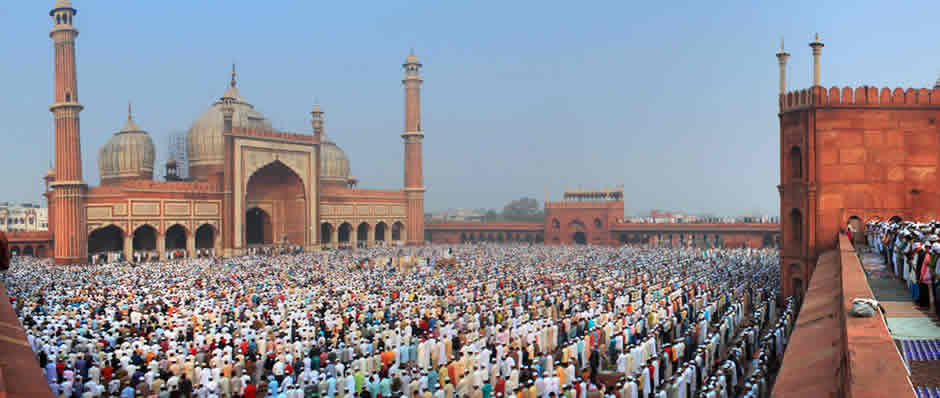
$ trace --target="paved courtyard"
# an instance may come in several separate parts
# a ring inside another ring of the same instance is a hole
[[[863,250],[860,259],[875,297],[881,304],[885,311],[888,328],[910,369],[912,382],[919,397],[940,397],[940,324],[932,307],[928,310],[918,308],[912,300],[906,283],[894,276],[892,270],[888,269],[882,257],[875,253]]]

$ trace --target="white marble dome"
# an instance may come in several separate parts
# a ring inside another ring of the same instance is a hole
[[[155,148],[152,140],[148,133],[144,131],[129,117],[123,128],[112,136],[106,144],[99,150],[98,165],[102,184],[113,183],[123,179],[152,179],[155,154]]]
[[[190,166],[203,166],[216,165],[221,166],[224,162],[223,122],[222,102],[220,99],[194,121],[187,135],[187,152]],[[238,128],[272,129],[272,125],[264,116],[255,110],[253,106],[245,101],[235,87],[233,83],[222,97],[234,98],[232,126]]]
[[[350,173],[350,162],[344,151],[330,139],[326,134],[322,134],[320,148],[320,175],[321,181],[346,184],[349,179]]]

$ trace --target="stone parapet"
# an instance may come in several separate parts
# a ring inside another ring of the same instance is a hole
[[[927,89],[901,88],[880,88],[863,86],[858,88],[844,87],[832,87],[828,89],[821,87],[810,88],[788,92],[779,96],[779,109],[781,113],[817,107],[857,107],[862,106],[868,108],[874,107],[897,108],[921,108],[925,107],[940,108],[940,88]]]
[[[838,248],[821,253],[810,281],[772,393],[772,397],[847,397],[852,398],[885,397],[914,398],[915,394],[902,358],[888,330],[883,316],[879,314],[871,318],[857,318],[847,315],[854,298],[874,298],[853,246],[844,234],[839,234]]]
[[[24,331],[20,325],[4,286],[0,283],[0,353],[0,397],[22,397],[53,398],[52,394],[33,351],[29,344]]]

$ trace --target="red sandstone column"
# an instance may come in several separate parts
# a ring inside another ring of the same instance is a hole
[[[426,189],[423,185],[422,158],[422,142],[424,134],[421,128],[420,113],[420,87],[423,81],[419,75],[421,66],[417,57],[412,54],[407,57],[403,67],[406,72],[402,82],[405,87],[405,129],[402,135],[405,147],[404,180],[404,189],[407,201],[407,211],[406,244],[413,245],[422,244],[424,240],[424,193]]]
[[[65,2],[50,12],[54,25],[49,37],[54,41],[54,58],[55,80],[54,104],[49,107],[55,118],[55,157],[56,181],[52,186],[54,190],[52,206],[57,210],[51,215],[55,218],[52,223],[55,250],[54,259],[56,264],[87,264],[87,242],[85,194],[88,187],[82,180],[79,114],[83,107],[78,101],[75,59],[75,40],[79,32],[72,26],[72,19],[78,12]]]
[[[51,189],[55,179],[54,169],[50,169],[44,178],[46,183],[46,189],[43,195],[46,199],[47,203],[47,231],[54,233],[55,218],[54,191]],[[54,246],[51,241],[49,246],[45,248],[41,257],[54,257]]]
[[[234,150],[234,138],[231,136],[233,112],[232,98],[224,97],[222,99],[223,105],[222,109],[223,117],[223,135],[225,148],[224,152],[225,159],[223,171],[223,190],[224,194],[223,201],[223,210],[222,241],[223,249],[221,255],[230,256],[236,254],[232,251],[235,247],[235,233],[241,230],[241,227],[234,225],[235,215],[234,190]]]
[[[310,229],[307,244],[311,248],[315,247],[319,248],[322,244],[320,216],[319,204],[320,204],[320,153],[323,125],[323,113],[319,104],[315,104],[311,113],[312,117],[312,125],[314,133],[316,145],[314,150],[315,154],[313,164],[314,193],[313,202],[316,209],[313,219],[311,221],[312,225],[307,227]],[[308,203],[308,212],[310,207]],[[370,241],[374,240],[370,237]]]

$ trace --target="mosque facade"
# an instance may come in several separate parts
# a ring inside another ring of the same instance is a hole
[[[120,253],[132,259],[138,252],[161,258],[207,251],[222,255],[240,255],[254,248],[278,246],[314,250],[325,246],[422,245],[424,238],[424,191],[422,172],[422,132],[420,112],[421,62],[412,53],[404,61],[405,125],[401,134],[404,148],[404,184],[401,190],[362,189],[350,172],[350,161],[345,152],[324,132],[324,114],[319,105],[312,106],[312,134],[278,131],[238,90],[234,65],[230,87],[193,123],[187,135],[188,180],[177,178],[178,160],[171,158],[166,165],[167,181],[154,181],[155,145],[145,129],[135,122],[129,105],[127,119],[97,154],[101,186],[89,186],[83,179],[79,114],[83,109],[77,90],[75,44],[78,32],[73,23],[78,12],[68,0],[58,0],[50,13],[54,25],[49,37],[54,41],[55,97],[50,109],[55,119],[55,167],[45,174],[52,253],[56,264],[85,264],[94,253]]]

